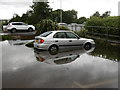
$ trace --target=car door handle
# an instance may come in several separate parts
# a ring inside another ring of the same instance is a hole
[[[58,40],[55,40],[55,42],[58,42]]]
[[[72,40],[69,40],[69,42],[72,42]]]

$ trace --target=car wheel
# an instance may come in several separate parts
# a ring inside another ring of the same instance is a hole
[[[28,31],[31,32],[34,30],[31,28],[29,28]]]
[[[50,54],[55,55],[58,53],[58,47],[55,45],[51,45],[53,46],[50,46],[49,50]]]
[[[84,46],[85,51],[86,50],[90,50],[92,47],[91,43],[86,43]]]
[[[15,28],[10,31],[13,33],[15,33],[17,30]]]

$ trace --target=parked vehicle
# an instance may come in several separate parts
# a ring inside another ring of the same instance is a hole
[[[65,48],[63,49],[68,48],[79,47],[83,47],[87,50],[90,50],[93,45],[95,44],[94,40],[90,39],[82,38],[80,37],[76,34],[71,31],[65,31],[59,30],[57,31],[52,31],[46,32],[42,34],[39,36],[37,36],[35,37],[34,48],[45,50],[50,50],[48,51],[55,53],[53,52],[57,52],[60,48]]]
[[[58,23],[58,26],[62,26],[67,27],[67,24],[65,23]]]
[[[20,30],[26,30],[30,32],[34,31],[35,29],[36,28],[32,25],[28,25],[23,22],[12,22],[10,23],[6,26],[6,28],[7,30],[13,32],[13,33]]]

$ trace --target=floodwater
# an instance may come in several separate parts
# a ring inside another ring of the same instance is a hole
[[[81,49],[74,50],[68,51],[64,51],[59,52],[55,55],[51,55],[48,51],[42,51],[36,50],[32,48],[26,47],[24,43],[29,42],[27,41],[4,41],[0,43],[2,46],[2,72],[2,83],[2,88],[118,88],[118,64],[120,59],[119,57],[119,53],[118,51],[120,47],[115,45],[106,44],[105,42],[96,41],[96,47],[91,49],[92,50],[87,51],[81,48]]]

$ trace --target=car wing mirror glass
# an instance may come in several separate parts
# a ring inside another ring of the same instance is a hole
[[[79,39],[80,39],[80,37],[76,37]]]

